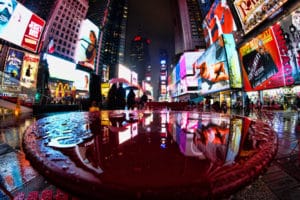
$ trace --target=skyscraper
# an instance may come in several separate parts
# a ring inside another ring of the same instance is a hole
[[[194,50],[200,48],[205,48],[205,44],[202,27],[203,17],[202,17],[198,1],[196,0],[178,0],[174,8],[175,12],[174,13],[175,17],[174,22],[175,20],[175,54],[179,54],[185,51]]]
[[[142,35],[141,27],[139,27],[139,29],[138,33],[133,39],[131,42],[130,49],[130,67],[131,69],[139,74],[138,78],[140,82],[146,78],[146,73],[147,75],[151,71],[150,60],[149,50],[150,40]]]
[[[108,12],[106,21],[102,30],[103,31],[100,58],[99,62],[100,68],[109,68],[109,78],[117,77],[117,70],[118,64],[123,64],[124,60],[125,48],[125,39],[128,10],[128,0],[110,0],[108,6]]]

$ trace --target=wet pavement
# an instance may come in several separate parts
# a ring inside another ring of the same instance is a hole
[[[252,182],[248,186],[244,187],[235,193],[222,199],[300,199],[300,164],[299,159],[300,121],[296,112],[290,111],[276,111],[272,112],[266,111],[261,113],[251,113],[249,117],[256,120],[261,120],[272,125],[278,137],[278,151],[274,159],[268,169]],[[18,118],[11,116],[2,116],[0,123],[0,171],[1,181],[5,183],[6,188],[15,196],[23,192],[26,196],[34,191],[39,195],[42,193],[53,192],[52,197],[58,199],[57,193],[61,191],[48,182],[30,165],[29,161],[25,159],[25,155],[23,151],[22,142],[23,134],[28,126],[43,116],[37,116],[25,115]],[[7,199],[9,197],[0,191],[0,199]]]

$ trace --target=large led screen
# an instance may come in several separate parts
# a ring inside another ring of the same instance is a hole
[[[285,81],[287,85],[291,85],[294,80],[294,84],[300,84],[300,8],[299,8],[293,12],[288,16],[277,23],[272,27],[275,34],[282,63],[282,66],[284,66]]]
[[[251,40],[244,44],[239,50],[243,67],[242,68],[243,75],[244,79],[244,87],[246,91],[260,90],[274,88],[292,84],[294,81],[289,79],[293,78],[284,75],[284,67],[281,61],[280,53],[277,45],[278,39],[283,39],[282,35],[278,32],[275,31],[275,27],[269,28],[264,31]]]
[[[223,34],[224,43],[225,45],[226,55],[228,63],[228,67],[230,75],[230,84],[231,88],[242,88],[242,84],[241,69],[239,58],[234,38],[232,34]]]
[[[10,0],[5,3],[1,4],[0,21],[0,38],[34,52],[37,52],[42,32],[45,25],[45,21],[33,13],[21,4],[14,0]]]
[[[202,55],[203,51],[202,49],[201,51],[189,52],[184,53],[180,58],[179,62],[180,66],[180,77],[181,79],[188,75],[194,75],[193,63]]]
[[[254,29],[254,28],[260,24],[279,9],[282,5],[288,1],[289,0],[257,0],[253,1],[245,0],[235,0],[234,2],[234,6],[237,13],[243,29],[245,33],[247,33]]]
[[[74,86],[79,90],[88,91],[89,89],[89,83],[90,77],[89,73],[76,69],[76,64],[73,63],[68,61],[61,58],[59,58],[49,54],[45,54],[44,58],[47,60],[49,70],[49,74],[50,78],[60,79],[65,80],[72,81]]]
[[[202,94],[206,94],[223,90],[230,88],[229,74],[228,67],[228,63],[226,58],[226,54],[224,45],[224,41],[221,36],[218,41],[214,43],[198,58],[194,64],[195,71],[197,76],[199,76],[199,86]]]
[[[4,77],[3,83],[6,85],[20,86],[19,85],[29,88],[36,88],[37,74],[39,62],[39,56],[37,55],[18,50],[17,49],[9,48],[8,51],[6,60],[4,68],[4,73],[6,74]]]
[[[203,27],[205,40],[207,47],[209,46],[217,40],[221,35],[222,34],[226,34],[231,33],[236,30],[236,26],[230,9],[226,2],[226,0],[215,0],[205,18],[203,21]]]
[[[82,69],[89,70],[94,70],[95,68],[95,61],[97,53],[97,47],[99,32],[99,28],[89,20],[84,20],[81,25],[81,26],[79,34],[79,40],[77,43],[77,45],[75,53],[75,57],[74,59],[78,65],[76,66]]]

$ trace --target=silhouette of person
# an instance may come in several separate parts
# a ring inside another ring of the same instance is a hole
[[[148,97],[146,93],[144,92],[140,100],[140,104],[141,108],[144,108],[144,104],[147,103],[148,99]]]
[[[134,109],[135,101],[135,94],[133,90],[134,89],[130,89],[130,90],[127,96],[127,104],[128,110],[132,109],[133,110]]]
[[[27,70],[26,68],[25,76],[30,77],[31,75],[31,65],[28,65]]]
[[[126,92],[124,88],[123,87],[123,82],[122,84],[120,81],[119,86],[117,90],[117,103],[118,109],[125,109],[126,103]]]
[[[109,110],[113,110],[117,108],[117,87],[116,83],[114,83],[109,90],[107,98],[107,105]]]
[[[17,1],[15,0],[0,0],[0,35],[7,25],[16,7],[17,3]]]

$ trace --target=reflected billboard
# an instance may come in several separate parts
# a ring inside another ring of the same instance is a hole
[[[179,62],[180,68],[180,77],[181,79],[188,75],[194,75],[193,63],[201,56],[204,51],[205,50],[201,50],[199,51],[191,52],[187,52],[183,53],[183,54],[180,58]]]
[[[49,77],[52,78],[65,80],[73,82],[73,84],[76,88],[78,90],[89,91],[89,86],[90,74],[81,70],[76,69],[76,64],[58,57],[56,57],[50,54],[45,54],[44,58],[47,60],[49,71]]]
[[[205,18],[203,21],[203,28],[205,40],[207,47],[208,47],[216,41],[223,34],[227,34],[231,33],[236,30],[236,27],[234,19],[232,14],[230,8],[227,3],[226,0],[215,0]]]
[[[79,34],[79,39],[76,46],[75,56],[74,60],[75,60],[79,69],[90,71],[95,69],[95,63],[97,52],[97,48],[99,32],[99,28],[89,20],[87,19],[82,22]]]
[[[37,52],[40,40],[45,24],[44,20],[33,13],[21,4],[15,0],[11,0],[12,4],[8,9],[8,3],[1,5],[2,9],[0,13],[0,38],[33,52]]]

